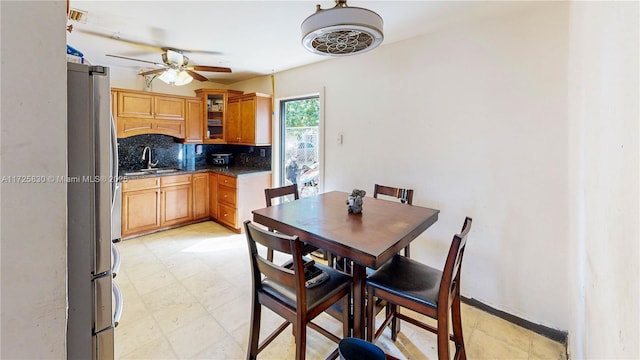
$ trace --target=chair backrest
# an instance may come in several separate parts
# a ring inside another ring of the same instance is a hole
[[[443,270],[442,275],[439,292],[439,303],[447,307],[450,303],[452,296],[459,294],[460,288],[460,276],[461,264],[467,240],[467,236],[470,230],[472,222],[472,218],[466,216],[461,232],[458,234],[454,235],[446,260]]]
[[[383,185],[375,184],[374,189],[373,197],[378,199],[378,195],[384,195],[394,197],[400,199],[401,203],[406,203],[412,205],[413,194],[414,190],[412,189],[393,187]]]
[[[279,233],[270,232],[256,226],[249,220],[244,222],[245,231],[249,249],[254,292],[262,290],[262,275],[279,284],[296,289],[298,304],[306,304],[306,293],[304,284],[305,280],[304,275],[304,264],[302,256],[302,243],[297,236],[290,236]],[[290,269],[275,263],[261,256],[258,251],[256,244],[260,244],[268,248],[284,253],[292,255],[292,268]]]
[[[274,188],[269,188],[265,189],[265,198],[267,207],[272,206],[272,200],[276,198],[280,198],[286,196],[293,195],[294,200],[299,200],[299,194],[297,184],[293,184],[291,185]]]

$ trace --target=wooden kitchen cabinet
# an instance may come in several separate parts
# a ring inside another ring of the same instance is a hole
[[[166,95],[154,95],[153,99],[154,101],[154,116],[156,120],[168,120],[185,121],[185,111],[186,113],[185,102],[186,102],[184,98]]]
[[[181,174],[169,176],[137,179],[131,179],[123,183],[122,222],[122,234],[123,238],[134,235],[152,232],[157,230],[187,223],[194,220],[194,211],[192,174]]]
[[[255,209],[265,207],[264,194],[264,189],[271,187],[271,176],[268,172],[261,174],[255,174],[237,177],[237,178],[218,174],[217,201],[217,221],[237,232],[242,232],[242,223],[248,219],[252,219],[251,211]]]
[[[210,188],[209,183],[210,179],[210,175],[207,173],[202,173],[200,174],[194,174],[192,178],[193,198],[193,219],[197,220],[209,217],[209,210],[210,194],[209,196]]]
[[[209,176],[209,215],[212,219],[216,220],[218,217],[218,210],[217,206],[218,202],[217,197],[218,179],[218,175],[212,172]]]
[[[227,108],[229,99],[240,95],[244,92],[227,89],[197,89],[196,94],[201,99],[203,106],[203,143],[208,144],[222,144],[226,143],[225,132],[225,128],[227,121]]]
[[[158,94],[146,92],[128,91],[118,90],[118,116],[129,118],[165,120],[185,120],[185,102],[184,98],[162,94]]]
[[[271,187],[271,172],[264,172],[236,177],[215,173],[202,173],[171,175],[158,177],[133,179],[123,182],[122,227],[123,238],[139,235],[170,228],[210,218],[238,233],[242,231],[242,223],[247,219],[252,219],[251,210],[264,207],[264,189]]]
[[[227,123],[226,130],[226,138],[228,143],[237,143],[242,136],[241,121],[241,117],[240,102],[239,98],[233,98],[228,101]]]
[[[250,93],[235,98],[229,99],[228,110],[227,133],[226,137],[227,143],[233,144],[252,145],[271,145],[272,113],[272,99],[270,95],[257,93]]]
[[[117,94],[114,98],[116,102],[114,109],[116,109],[117,127],[117,136],[120,138],[142,134],[162,134],[184,139],[186,130],[187,97],[115,88],[111,90]]]
[[[186,133],[184,142],[189,143],[203,143],[203,104],[202,99],[196,98],[194,99],[188,99],[186,102]]]
[[[192,174],[179,175],[162,177],[160,179],[160,190],[161,194],[160,209],[161,216],[160,221],[160,227],[170,226],[187,222],[193,219],[192,186]]]
[[[218,209],[218,221],[232,228],[237,228],[236,209],[236,178],[224,175],[218,175],[218,190],[217,188],[218,201],[217,205]]]
[[[122,237],[150,231],[160,227],[160,184],[158,178],[146,178],[144,179],[136,179],[123,182],[122,213]]]

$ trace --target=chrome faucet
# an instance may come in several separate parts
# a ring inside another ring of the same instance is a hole
[[[143,150],[142,156],[142,160],[147,160],[147,169],[151,169],[152,167],[157,165],[158,161],[152,162],[152,155],[151,150],[149,146],[145,146],[145,147]]]

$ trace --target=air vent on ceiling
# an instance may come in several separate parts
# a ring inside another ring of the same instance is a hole
[[[87,21],[88,12],[86,11],[81,10],[72,8],[70,8],[68,14],[68,18],[69,20],[78,22],[82,23],[86,23]]]

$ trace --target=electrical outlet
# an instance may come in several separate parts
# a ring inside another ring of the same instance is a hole
[[[260,157],[265,157],[266,155],[266,150],[264,149],[260,149]]]

